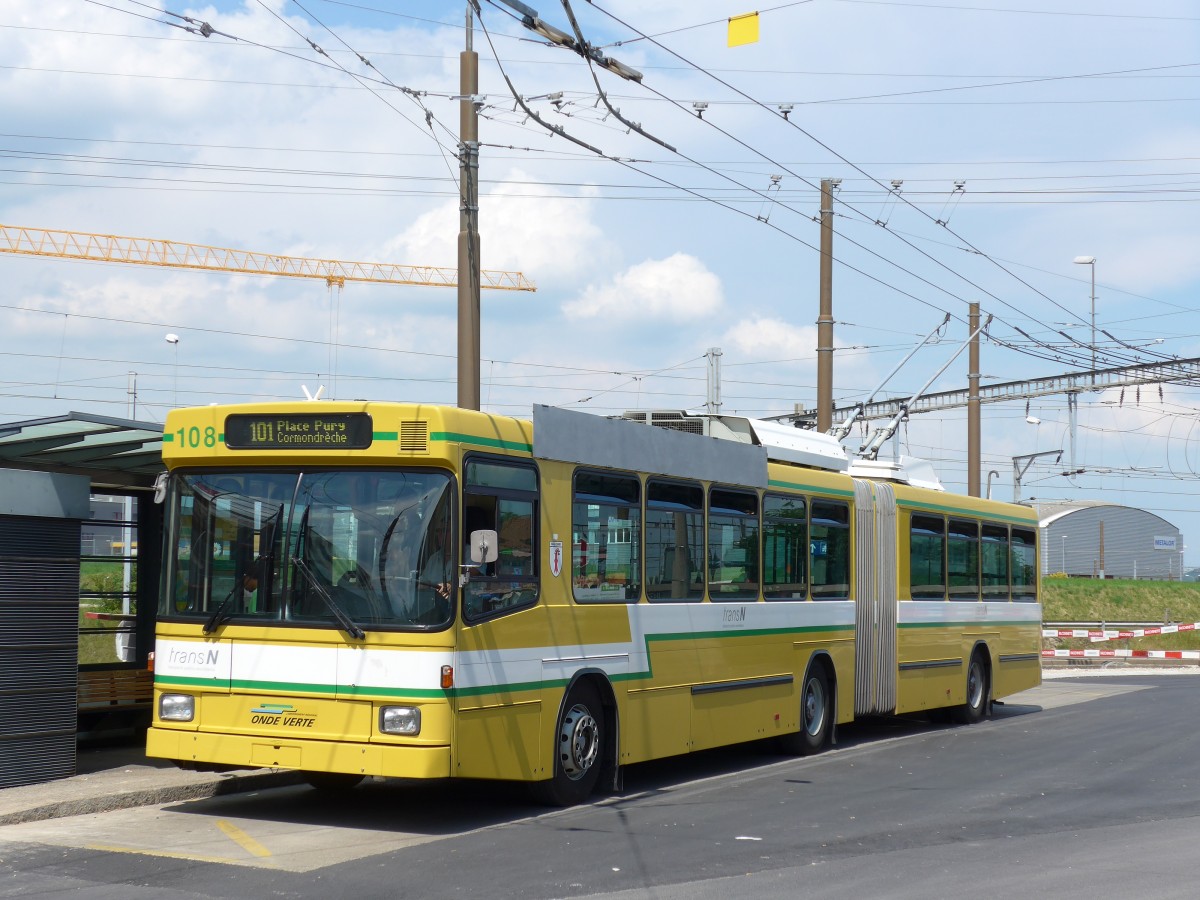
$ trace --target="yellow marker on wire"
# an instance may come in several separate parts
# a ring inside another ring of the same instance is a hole
[[[759,12],[753,12],[728,18],[728,46],[733,47],[757,42],[759,38]]]

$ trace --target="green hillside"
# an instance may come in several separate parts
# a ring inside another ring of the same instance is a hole
[[[1159,624],[1200,622],[1200,583],[1179,582],[1045,578],[1042,582],[1043,622],[1142,622]],[[1185,632],[1127,640],[1092,643],[1087,639],[1044,639],[1043,646],[1060,649],[1085,647],[1166,650],[1200,650],[1200,632]]]
[[[1099,621],[1200,622],[1200,582],[1180,582],[1047,578],[1042,581],[1043,620],[1048,621]]]

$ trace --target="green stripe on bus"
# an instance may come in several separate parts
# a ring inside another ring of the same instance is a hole
[[[645,636],[646,652],[648,667],[644,670],[624,672],[607,672],[607,676],[611,682],[625,682],[653,680],[651,642],[670,642],[693,639],[700,639],[773,636],[792,634],[797,635],[843,631],[854,632],[854,625],[845,625],[813,626],[793,628],[761,629],[738,631],[686,632],[651,634]],[[536,691],[567,686],[570,680],[564,678],[495,685],[484,685],[467,688],[456,688],[448,692],[456,697],[478,697],[489,694]]]
[[[774,636],[827,633],[838,631],[854,631],[854,626],[850,624],[752,629],[723,629],[719,631],[707,631],[655,634],[646,636],[647,652],[651,651],[649,645],[651,641],[673,641],[693,639],[701,639]]]
[[[549,679],[537,681],[496,685],[484,685],[466,688],[454,688],[446,693],[456,698],[479,697],[486,695],[506,693],[540,691],[551,688],[564,688],[568,683],[568,679]],[[617,680],[615,676],[610,676],[613,680]]]
[[[570,679],[560,678],[523,682],[494,684],[442,689],[385,688],[366,686],[339,686],[246,680],[230,680],[230,689],[278,694],[283,693],[317,694],[322,697],[335,698],[357,697],[362,699],[445,698],[463,698],[505,693],[521,693],[566,687]],[[624,682],[653,679],[652,643],[692,640],[829,633],[841,631],[853,633],[855,629],[851,624],[768,629],[751,629],[736,631],[684,632],[649,634],[644,637],[648,667],[639,671],[606,673],[612,682]],[[222,679],[156,676],[155,687],[204,687],[223,690],[226,684]]]
[[[162,438],[163,443],[174,443],[174,436],[172,433],[164,432]]]
[[[497,449],[516,450],[526,452],[532,452],[532,445],[528,443],[489,438],[476,435],[450,432],[432,432],[429,437],[431,441],[451,441]]]
[[[611,682],[625,682],[653,680],[653,656],[651,650],[651,642],[669,642],[701,639],[773,636],[788,634],[810,634],[822,632],[854,631],[854,625],[846,625],[814,626],[794,628],[760,629],[737,631],[686,632],[651,634],[645,636],[646,652],[648,667],[643,670],[624,672],[607,672],[607,676]],[[565,688],[569,682],[568,678],[495,685],[485,685],[468,688],[455,688],[451,693],[456,697],[476,697],[497,693],[537,691],[552,688]]]
[[[849,498],[853,498],[854,494],[853,490],[836,489],[822,486],[771,479],[768,482],[768,487],[775,487],[791,489]]]
[[[373,440],[382,441],[395,441],[399,439],[399,432],[384,432],[376,431],[372,433]]]

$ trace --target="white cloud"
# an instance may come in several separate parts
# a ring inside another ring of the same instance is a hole
[[[726,333],[725,342],[730,348],[748,357],[780,360],[800,357],[813,360],[813,349],[817,343],[817,329],[813,326],[798,327],[776,318],[764,317],[756,317],[739,322]]]
[[[628,268],[606,284],[588,286],[580,298],[563,304],[563,311],[568,318],[583,319],[602,317],[607,320],[652,319],[683,321],[698,321],[718,311],[724,302],[720,279],[697,258],[683,253],[676,253],[664,259],[644,261]]]
[[[538,284],[582,277],[598,266],[610,263],[616,248],[594,221],[595,201],[588,196],[570,195],[536,183],[536,178],[517,168],[509,172],[503,183],[481,197],[480,239],[482,268],[521,271]],[[379,258],[420,265],[456,266],[457,257],[457,237],[459,230],[458,202],[449,202],[422,214],[404,231],[383,246]]]

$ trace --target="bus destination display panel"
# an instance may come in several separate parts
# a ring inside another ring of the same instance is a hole
[[[240,450],[266,449],[329,450],[368,449],[372,444],[373,430],[371,416],[366,413],[331,413],[327,414],[230,414],[225,421],[225,444],[229,449]]]

